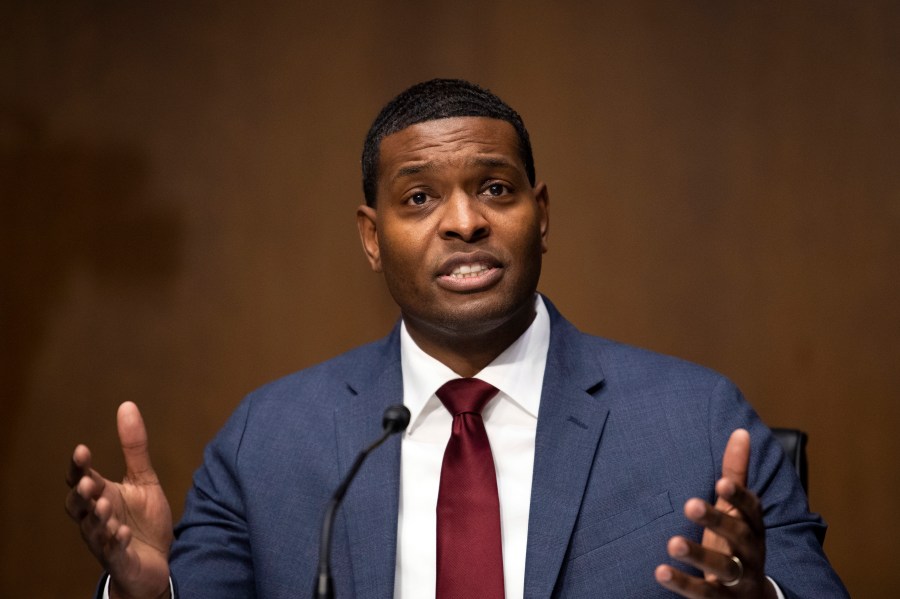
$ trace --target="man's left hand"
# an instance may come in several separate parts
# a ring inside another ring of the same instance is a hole
[[[775,599],[777,595],[772,583],[765,577],[765,530],[760,502],[757,496],[746,487],[750,452],[750,436],[746,430],[740,429],[733,432],[724,451],[722,478],[717,481],[716,488],[718,498],[715,507],[698,498],[691,498],[685,503],[684,514],[692,521],[705,527],[701,545],[680,536],[672,537],[667,544],[668,555],[680,561],[704,571],[704,578],[691,576],[684,572],[666,565],[657,566],[655,573],[656,580],[664,587],[688,598],[737,597]]]

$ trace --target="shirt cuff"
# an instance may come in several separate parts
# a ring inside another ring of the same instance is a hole
[[[111,581],[111,576],[107,576],[102,596],[102,599],[110,599],[109,592]],[[175,599],[175,596],[173,582],[171,577],[169,577],[170,595],[171,599]],[[784,597],[780,595],[779,599],[784,599]]]
[[[778,585],[771,577],[767,576],[767,578],[775,589],[778,599],[786,599],[785,596]],[[174,593],[173,595],[173,599],[174,599]]]

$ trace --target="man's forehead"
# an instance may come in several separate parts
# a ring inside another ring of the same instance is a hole
[[[456,162],[461,166],[471,168],[502,169],[515,169],[522,168],[516,162],[502,155],[474,155],[462,158]],[[434,161],[411,161],[411,162],[399,165],[393,173],[385,173],[390,180],[395,180],[435,171],[438,169],[438,164]]]
[[[419,160],[430,154],[453,154],[459,152],[470,154],[497,154],[494,158],[481,160],[503,161],[502,155],[509,155],[514,159],[518,159],[519,147],[517,134],[513,126],[504,120],[487,117],[452,117],[425,121],[411,125],[401,130],[384,137],[381,142],[380,161],[382,165],[398,161]],[[466,160],[480,160],[471,157]]]

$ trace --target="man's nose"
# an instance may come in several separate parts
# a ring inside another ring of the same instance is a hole
[[[490,225],[483,213],[483,206],[477,198],[462,190],[455,190],[445,203],[440,230],[443,239],[459,239],[469,243],[490,235]]]

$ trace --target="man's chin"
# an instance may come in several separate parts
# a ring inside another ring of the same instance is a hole
[[[497,298],[472,296],[448,306],[433,322],[447,334],[473,338],[497,333],[503,331],[505,327],[521,327],[524,322],[530,323],[533,312],[533,302],[529,299],[528,303],[522,302],[498,301]]]

